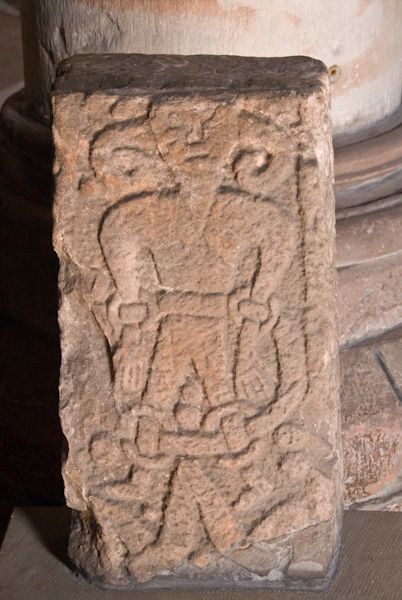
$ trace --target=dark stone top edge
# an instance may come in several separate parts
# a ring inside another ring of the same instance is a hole
[[[125,95],[187,93],[212,94],[256,91],[287,94],[294,92],[298,95],[307,96],[327,85],[327,69],[321,61],[309,57],[299,56],[273,58],[205,55],[188,55],[106,54],[87,54],[73,56],[62,62],[59,66],[53,88],[53,94],[83,93],[89,95],[97,92],[108,94],[114,93]]]

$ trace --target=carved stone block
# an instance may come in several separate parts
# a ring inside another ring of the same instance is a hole
[[[64,63],[53,93],[56,190],[54,244],[60,260],[60,326],[62,335],[61,422],[69,445],[64,474],[67,503],[75,511],[69,553],[76,566],[90,578],[115,586],[217,585],[304,586],[324,584],[333,567],[339,542],[341,494],[336,299],[334,259],[334,212],[331,135],[326,69],[320,62],[302,57],[279,59],[126,55],[78,56]]]

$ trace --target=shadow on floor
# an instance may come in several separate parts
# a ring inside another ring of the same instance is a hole
[[[11,508],[15,506],[40,505],[64,505],[63,488],[61,474],[61,459],[62,437],[58,413],[58,393],[59,349],[57,341],[51,341],[3,317],[0,321],[0,448],[0,531],[6,528]]]

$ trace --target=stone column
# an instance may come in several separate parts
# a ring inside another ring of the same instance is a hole
[[[58,63],[69,55],[93,52],[124,52],[269,56],[306,55],[323,60],[330,69],[332,84],[332,117],[336,136],[347,137],[370,128],[399,109],[402,90],[402,41],[400,33],[402,22],[402,5],[399,0],[378,0],[374,2],[328,0],[324,2],[297,0],[279,3],[274,0],[171,0],[57,0],[23,0],[23,27],[26,74],[26,90],[41,115],[50,118],[49,92]]]
[[[309,587],[324,585],[333,570],[338,549],[342,493],[339,418],[333,177],[327,70],[322,63],[307,58],[271,59],[201,56],[92,55],[65,61],[53,95],[56,187],[54,244],[60,259],[60,323],[62,336],[61,417],[69,448],[64,470],[67,502],[76,515],[70,541],[70,555],[78,568],[89,577],[110,585],[240,585]]]

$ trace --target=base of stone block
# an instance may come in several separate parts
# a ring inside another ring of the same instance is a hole
[[[131,600],[135,597],[142,600],[205,600],[207,594],[209,600],[397,600],[401,598],[400,558],[402,554],[402,513],[391,513],[347,511],[344,518],[344,539],[339,565],[329,589],[322,591],[281,591],[262,589],[238,589],[235,583],[217,591],[178,589],[141,591],[140,595],[133,596],[133,591],[102,590],[74,575],[67,565],[66,551],[70,520],[68,508],[18,508],[14,510],[0,554],[0,598],[10,600],[54,600],[58,598],[65,600]]]
[[[297,599],[302,592],[313,592],[316,599],[316,593],[327,590],[331,583],[338,568],[341,548],[339,548],[325,577],[320,578],[314,577],[313,571],[310,579],[300,579],[285,577],[279,580],[272,579],[252,574],[246,579],[242,579],[237,575],[233,576],[209,577],[201,573],[196,577],[191,577],[180,571],[156,577],[145,583],[139,583],[133,576],[123,585],[110,585],[105,579],[90,577],[84,572],[77,569],[68,560],[73,575],[80,581],[81,585],[90,585],[103,591],[150,592],[186,591],[190,594],[198,591],[210,594],[212,593],[211,600],[219,600],[218,591],[230,589],[235,590],[264,590],[268,595],[263,599],[271,600],[270,592],[281,592],[280,600],[287,600],[287,596],[281,596],[285,592],[298,592]],[[272,596],[272,600],[277,598],[276,596]],[[217,595],[212,594],[216,590]]]

